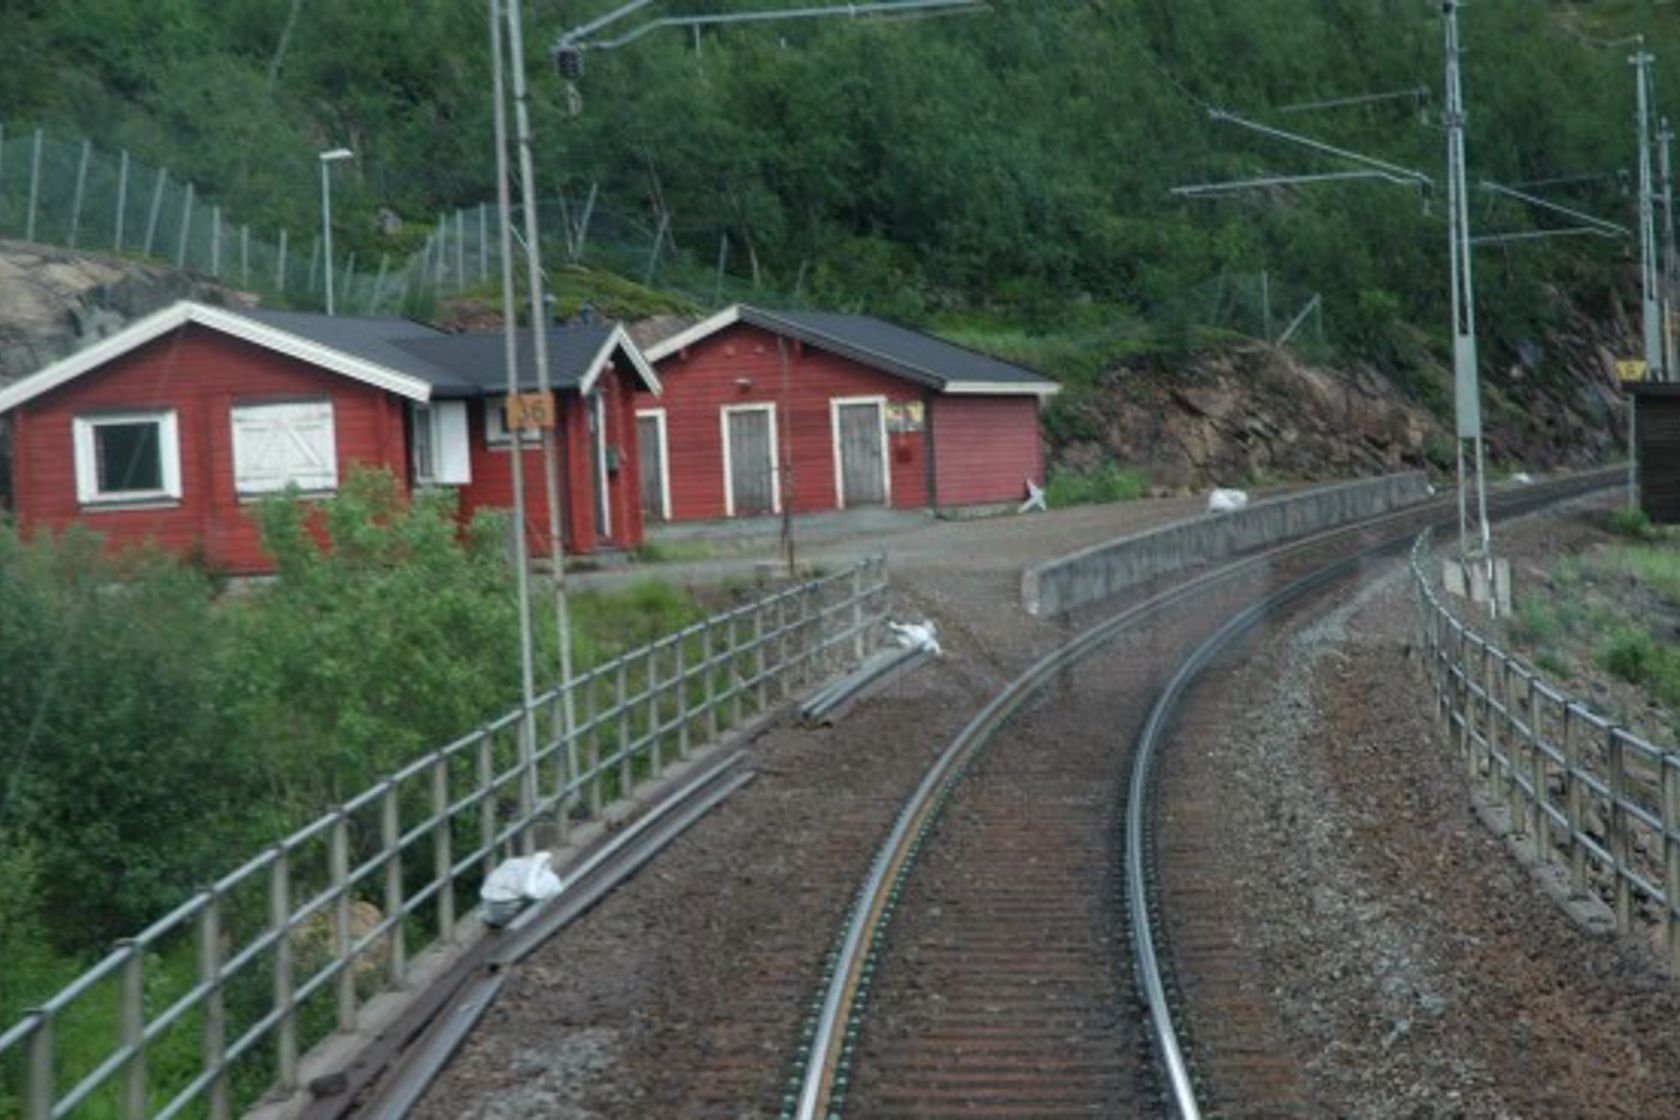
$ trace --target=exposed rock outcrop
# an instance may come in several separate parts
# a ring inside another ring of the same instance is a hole
[[[0,242],[0,384],[10,383],[115,332],[131,321],[186,297],[216,304],[251,304],[253,299],[173,268],[116,257],[18,242]]]

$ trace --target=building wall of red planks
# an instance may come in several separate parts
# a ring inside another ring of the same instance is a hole
[[[722,413],[729,407],[768,405],[775,409],[778,467],[792,471],[783,488],[795,513],[830,511],[840,507],[832,401],[842,398],[878,398],[891,405],[924,401],[923,386],[791,340],[786,342],[786,372],[775,335],[747,324],[737,324],[664,359],[657,369],[665,390],[660,397],[638,393],[636,406],[666,410],[672,520],[700,520],[726,517]],[[925,431],[902,431],[887,434],[891,507],[918,508],[928,505]],[[634,448],[633,432],[625,446]]]
[[[211,569],[235,575],[273,570],[245,501],[234,491],[231,414],[234,405],[331,398],[340,482],[355,464],[388,467],[402,480],[408,477],[403,401],[384,391],[205,328],[190,326],[138,348],[14,411],[15,512],[24,531],[61,531],[77,521],[104,535],[113,548],[150,540],[180,555],[199,558]],[[73,419],[103,412],[174,409],[178,417],[181,499],[134,508],[82,505],[77,497]]]
[[[940,505],[959,506],[1019,501],[1026,496],[1025,480],[1044,485],[1044,462],[1037,399],[1029,396],[938,396],[931,405],[937,495]]]

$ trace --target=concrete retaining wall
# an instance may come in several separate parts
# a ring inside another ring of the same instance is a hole
[[[1145,533],[1097,545],[1026,570],[1022,577],[1022,600],[1029,614],[1049,618],[1113,595],[1136,584],[1197,563],[1216,560],[1375,515],[1422,500],[1429,492],[1423,472],[1408,472],[1321,488],[1259,502],[1240,510],[1178,522]]]

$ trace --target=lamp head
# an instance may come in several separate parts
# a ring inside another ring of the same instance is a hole
[[[347,148],[341,147],[319,152],[319,159],[324,163],[332,162],[354,158],[354,152]]]

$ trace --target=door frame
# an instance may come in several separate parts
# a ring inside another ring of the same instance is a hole
[[[639,439],[640,421],[646,418],[653,419],[656,423],[658,449],[660,466],[661,519],[668,523],[672,518],[670,479],[668,423],[666,409],[660,407],[636,410],[638,449],[638,457],[640,461]],[[644,471],[646,464],[639,461],[638,466]],[[637,501],[642,499],[638,492]]]
[[[771,470],[771,514],[781,513],[781,473],[779,455],[776,406],[774,402],[755,403],[723,406],[720,410],[720,429],[722,441],[722,461],[726,517],[735,517],[735,504],[732,455],[729,434],[729,419],[734,413],[763,412],[768,414],[769,441],[768,446]]]
[[[613,541],[612,492],[610,474],[608,470],[608,414],[605,394],[598,387],[584,399],[589,413],[587,427],[592,443],[594,486],[594,498],[599,517],[599,534],[602,540]]]
[[[885,395],[839,397],[830,399],[831,426],[837,509],[847,509],[844,480],[844,467],[840,421],[840,406],[871,404],[876,405],[883,484],[883,508],[892,508],[892,479],[890,450],[888,444],[886,425],[887,399]]]

